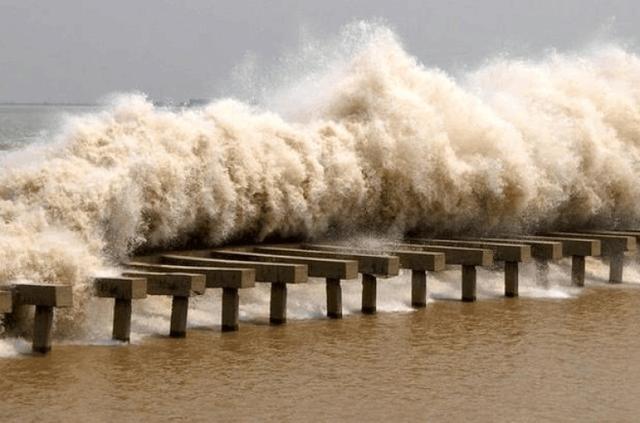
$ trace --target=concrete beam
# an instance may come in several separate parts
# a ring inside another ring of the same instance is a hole
[[[625,236],[634,237],[636,240],[636,244],[640,242],[640,231],[636,230],[580,230],[575,232],[587,234],[604,235],[621,236]]]
[[[312,258],[308,258],[285,255],[273,254],[264,254],[244,251],[230,250],[216,250],[211,252],[212,257],[217,257],[229,259],[236,259],[275,263],[306,264],[308,267],[309,276],[316,277],[346,279],[353,279],[357,278],[358,268],[358,262],[353,260],[343,260]]]
[[[400,259],[396,256],[391,256],[367,254],[361,254],[345,252],[326,251],[288,247],[267,246],[265,247],[254,247],[253,251],[260,253],[287,255],[292,256],[326,258],[342,260],[354,260],[358,262],[358,269],[359,273],[386,277],[397,276],[399,272]]]
[[[287,283],[289,284],[306,283],[308,279],[308,265],[302,264],[264,263],[253,261],[230,260],[198,257],[170,254],[160,256],[162,264],[189,266],[214,267],[239,268],[251,268],[255,270],[255,276],[256,282]]]
[[[458,247],[488,249],[493,252],[495,260],[504,262],[505,278],[505,296],[510,297],[516,297],[518,294],[518,288],[519,282],[518,277],[518,273],[519,262],[527,262],[531,261],[531,246],[522,244],[499,243],[495,242],[458,240],[424,239],[412,239],[406,240],[417,244],[434,245],[442,245]]]
[[[570,238],[581,238],[594,239],[600,241],[601,245],[601,256],[613,256],[624,253],[625,251],[634,252],[636,251],[636,240],[634,236],[590,234],[565,232],[552,232],[547,235],[554,236],[558,236]]]
[[[94,278],[93,284],[94,288],[94,292],[97,297],[110,298],[114,298],[114,309],[112,335],[113,339],[124,342],[129,342],[130,338],[130,334],[132,307],[131,300],[146,298],[147,287],[147,283],[146,279],[138,277],[107,277],[103,278]]]
[[[37,353],[46,353],[50,351],[51,347],[51,331],[53,323],[53,312],[54,307],[71,307],[73,303],[71,286],[67,285],[39,284],[18,284],[12,286],[12,295],[15,306],[30,305],[36,305],[33,334],[32,350]]]
[[[490,266],[493,264],[493,251],[486,249],[470,248],[436,245],[426,245],[406,243],[395,243],[392,247],[400,249],[407,249],[417,251],[439,252],[445,254],[445,261],[447,265]]]
[[[47,284],[17,284],[13,286],[14,305],[31,305],[53,307],[70,307],[73,305],[72,296],[72,291],[71,286],[67,285]]]
[[[634,252],[637,250],[635,236],[610,235],[577,233],[555,232],[549,235],[565,236],[571,238],[578,238],[587,236],[588,238],[600,241],[601,245],[601,255],[609,258],[610,272],[609,283],[621,283],[623,277],[624,257],[625,251]]]
[[[193,295],[200,295],[205,292],[206,284],[206,280],[205,275],[200,274],[182,273],[166,273],[135,271],[125,271],[122,276],[137,277],[144,277],[147,281],[147,294],[151,295],[172,296],[172,302],[170,326],[170,337],[185,337],[187,324],[189,297]]]
[[[593,239],[576,238],[556,236],[524,236],[523,239],[546,240],[556,241],[562,243],[563,255],[572,257],[572,278],[571,276],[572,285],[581,287],[584,286],[585,272],[585,256],[600,256],[601,252],[601,244],[599,240]]]
[[[97,277],[93,279],[94,293],[95,296],[105,298],[115,298],[132,300],[133,299],[141,299],[146,298],[147,292],[147,281],[142,277]]]
[[[206,276],[203,274],[183,272],[177,272],[167,273],[136,270],[123,271],[123,276],[145,278],[147,281],[147,295],[173,296],[188,297],[194,295],[200,295],[204,294],[206,286]]]
[[[411,238],[404,241],[414,244],[439,245],[457,247],[472,248],[487,249],[493,251],[493,257],[495,261],[515,262],[528,262],[532,259],[531,248],[529,245],[481,241],[459,240],[427,239],[419,238]]]
[[[601,245],[600,241],[593,239],[581,238],[581,239],[558,236],[539,236],[523,236],[522,240],[536,240],[560,242],[562,245],[562,249],[564,257],[579,256],[601,256]]]
[[[240,289],[253,287],[255,284],[255,270],[244,268],[201,267],[197,266],[185,266],[158,264],[132,261],[125,264],[132,269],[146,270],[152,272],[176,273],[174,272],[201,274],[206,276],[206,288],[231,288]]]
[[[387,254],[395,256],[399,258],[400,268],[409,269],[419,271],[441,271],[445,269],[445,257],[444,253],[426,252],[413,251],[404,249],[384,248],[382,250],[357,248],[342,245],[320,244],[303,244],[300,248],[307,248],[315,250],[331,251],[360,253],[365,254]]]
[[[524,239],[515,237],[513,238],[506,238],[469,238],[468,241],[495,242],[505,244],[519,244],[529,245],[531,248],[531,256],[536,259],[545,261],[550,260],[560,260],[563,256],[562,243],[555,241],[547,241]]]

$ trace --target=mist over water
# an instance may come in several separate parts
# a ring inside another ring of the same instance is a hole
[[[228,98],[217,100],[203,108],[172,110],[157,108],[141,94],[121,94],[102,112],[70,118],[48,143],[0,154],[0,284],[30,281],[72,284],[75,296],[74,310],[58,313],[59,333],[103,333],[91,325],[100,301],[90,297],[89,276],[108,270],[137,249],[178,247],[190,242],[212,246],[240,238],[259,241],[271,236],[306,238],[359,235],[398,236],[410,231],[431,234],[485,234],[587,226],[613,227],[631,226],[639,222],[640,187],[640,59],[633,53],[613,44],[574,54],[553,53],[540,60],[496,59],[455,78],[412,57],[389,29],[377,24],[359,23],[347,27],[339,40],[317,49],[312,45],[287,59],[293,68],[272,87],[262,87],[254,104]],[[322,285],[300,288],[319,291],[293,300],[293,317],[321,316]],[[382,288],[381,309],[406,310],[406,291],[395,296]],[[250,308],[265,314],[268,292],[257,290],[250,295]],[[154,301],[145,301],[146,323],[154,328]],[[167,306],[159,325],[166,329]],[[218,316],[208,309],[202,316]],[[557,295],[572,295],[569,289]]]

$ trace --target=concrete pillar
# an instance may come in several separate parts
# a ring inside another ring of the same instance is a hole
[[[222,332],[233,331],[238,331],[239,302],[239,296],[237,288],[223,288],[222,307]]]
[[[276,325],[286,323],[287,309],[287,287],[286,283],[272,283],[271,286],[270,313],[270,323]]]
[[[610,262],[610,272],[609,283],[621,283],[623,280],[624,255],[622,252],[621,254],[617,254],[609,258]]]
[[[505,262],[505,297],[518,297],[519,281],[519,266],[518,262]]]
[[[421,308],[426,307],[427,299],[427,286],[426,277],[427,279],[426,271],[418,270],[412,270],[411,279],[412,283],[412,287],[411,296],[412,307],[417,308]]]
[[[53,320],[53,307],[51,306],[36,305],[35,313],[34,326],[33,341],[32,348],[34,352],[41,353],[46,353],[50,351],[51,347],[51,332]]]
[[[189,297],[183,296],[172,296],[172,305],[170,329],[170,337],[182,338],[186,336],[187,319],[188,313]]]
[[[580,287],[584,287],[585,277],[585,256],[578,256],[574,255],[572,258],[572,285]]]
[[[112,336],[114,340],[129,342],[130,338],[131,315],[132,311],[132,303],[131,299],[115,298]]]
[[[375,275],[366,274],[362,274],[362,308],[361,310],[363,314],[372,314],[376,313],[377,281]]]
[[[340,279],[328,278],[326,280],[327,310],[327,316],[330,318],[338,319],[342,318],[342,297],[341,284]]]
[[[462,265],[462,301],[468,302],[472,302],[476,300],[476,270],[475,266],[471,265]]]

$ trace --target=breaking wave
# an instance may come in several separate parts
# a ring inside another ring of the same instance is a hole
[[[406,52],[392,31],[377,24],[357,23],[344,30],[342,54],[293,80],[264,102],[272,110],[232,99],[218,99],[204,107],[174,110],[154,106],[143,94],[119,95],[110,107],[98,113],[71,118],[50,143],[0,155],[0,285],[25,280],[73,284],[77,307],[60,317],[75,327],[86,313],[89,275],[111,266],[137,249],[168,248],[192,243],[213,246],[235,239],[261,240],[268,237],[303,238],[364,233],[397,236],[407,232],[439,233],[528,231],[547,228],[598,225],[608,228],[640,222],[640,57],[620,47],[606,46],[578,54],[552,53],[539,60],[496,59],[455,78],[441,70],[428,68]]]

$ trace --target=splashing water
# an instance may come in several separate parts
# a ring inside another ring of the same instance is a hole
[[[270,236],[310,238],[330,234],[372,233],[397,236],[409,231],[430,233],[497,232],[594,225],[612,227],[639,222],[640,184],[640,57],[613,45],[580,55],[552,54],[539,61],[497,59],[456,79],[439,70],[426,68],[404,50],[392,32],[382,26],[359,23],[347,28],[340,53],[270,97],[264,104],[273,106],[272,111],[231,99],[217,100],[203,108],[174,111],[154,107],[142,94],[120,95],[106,111],[70,119],[52,143],[0,155],[0,285],[25,280],[73,284],[76,304],[72,311],[61,314],[62,328],[77,328],[86,322],[90,275],[113,265],[139,248],[172,248],[191,242],[212,246],[237,238],[260,240]],[[405,305],[389,304],[389,309],[402,309]]]

